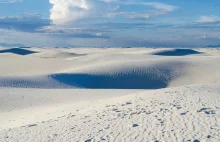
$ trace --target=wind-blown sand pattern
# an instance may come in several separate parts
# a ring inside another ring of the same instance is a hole
[[[220,141],[220,60],[220,49],[204,49],[200,48],[190,49],[116,48],[33,48],[17,49],[13,48],[0,51],[0,85],[1,89],[0,94],[0,141],[28,141],[32,142],[37,141],[83,141],[87,142],[98,141],[191,141]]]

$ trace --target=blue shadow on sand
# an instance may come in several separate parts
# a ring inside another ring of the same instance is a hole
[[[56,75],[51,75],[50,77],[58,81],[70,86],[75,86],[80,88],[95,89],[155,89],[166,88],[168,84],[164,81],[151,78],[148,76],[139,75],[135,74],[118,76],[98,75],[80,74],[54,74]]]
[[[19,55],[27,55],[37,53],[37,52],[32,51],[20,48],[11,48],[13,49],[0,50],[0,53],[11,53]]]
[[[183,56],[196,54],[200,54],[202,53],[191,49],[173,49],[175,50],[167,51],[169,50],[165,51],[160,51],[153,54],[153,55],[168,56]]]

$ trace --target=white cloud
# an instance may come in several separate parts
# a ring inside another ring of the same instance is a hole
[[[124,4],[131,5],[142,5],[151,6],[155,9],[162,10],[162,11],[171,12],[175,10],[177,8],[175,6],[166,4],[165,3],[157,2],[124,2]]]
[[[135,19],[146,19],[159,16],[166,14],[170,12],[172,12],[177,9],[177,7],[163,3],[157,2],[128,2],[123,4],[131,5],[135,5],[151,7],[152,9],[150,11],[143,13],[135,13],[137,12],[132,13],[128,13],[128,18]]]
[[[12,3],[23,2],[23,0],[0,0],[0,3]]]
[[[38,28],[43,27],[41,26],[46,26],[51,25],[51,21],[48,19],[42,19],[40,15],[36,13],[25,13],[25,14],[17,16],[8,16],[0,17],[0,28],[3,29],[18,30],[20,31],[33,32]]]
[[[142,19],[146,19],[166,14],[175,10],[177,8],[174,6],[163,3],[157,2],[142,3],[144,2],[129,2],[129,0],[121,2],[118,0],[49,0],[49,1],[53,6],[50,11],[50,18],[53,22],[55,24],[67,24],[72,22],[78,20],[86,18],[95,18],[100,17],[104,18],[115,17],[119,16],[124,18],[128,18],[135,19],[135,18]],[[131,8],[132,10],[132,6],[136,6],[140,5],[143,9],[143,5],[145,8],[145,10],[141,11],[121,11],[119,7],[123,5]],[[150,10],[152,11],[146,11],[148,10],[146,9]]]
[[[212,23],[220,21],[220,18],[216,16],[200,16],[199,20],[198,21],[198,22],[205,23]]]
[[[70,37],[79,38],[110,38],[102,33],[103,32],[88,29],[78,28],[67,28],[56,26],[45,26],[40,28],[36,31],[43,34],[47,34],[53,36],[69,37],[72,38]]]
[[[61,24],[66,23],[70,21],[76,20],[86,16],[87,15],[86,12],[91,8],[89,4],[85,1],[87,0],[49,0],[52,5],[53,3],[53,6],[51,10],[49,11],[51,12],[50,19],[56,24]]]

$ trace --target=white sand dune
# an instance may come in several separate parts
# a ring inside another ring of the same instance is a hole
[[[0,131],[0,141],[33,141],[101,141],[163,141],[220,141],[220,119],[220,106],[219,102],[220,86],[208,85],[202,85],[200,86],[192,86],[153,91],[141,91],[131,95],[123,97],[119,97],[105,100],[98,100],[78,105],[70,104],[69,105],[65,104],[51,108],[44,107],[38,110],[39,112],[34,114],[29,110],[25,111],[21,110],[14,114],[14,118],[7,118],[9,123],[14,123],[16,127],[11,126],[10,129],[4,129]],[[23,117],[23,121],[30,121],[28,124],[22,123],[23,125],[19,127],[16,123],[21,123],[20,117]],[[7,113],[2,113],[6,117],[8,117]],[[1,124],[3,125],[8,125],[7,123]],[[35,120],[31,122],[30,119]]]
[[[176,86],[198,84],[219,83],[220,78],[218,74],[219,72],[219,68],[216,64],[220,61],[219,57],[220,53],[218,49],[171,49],[131,48],[88,48],[78,48],[74,49],[66,48],[13,48],[11,49],[2,49],[0,52],[0,87],[34,88],[77,88],[75,87],[98,89],[156,89]],[[89,82],[84,80],[91,80]]]
[[[71,49],[58,49],[38,49],[32,48],[30,49],[25,49],[25,52],[30,51],[34,52],[34,54],[23,56],[19,54],[1,54],[0,66],[2,69],[0,72],[0,87],[40,88],[74,88],[78,87],[82,88],[99,89],[157,89],[176,86],[197,84],[216,83],[220,83],[220,78],[218,74],[220,69],[220,66],[215,66],[220,60],[219,56],[215,55],[211,56],[208,49],[198,49],[204,51],[196,51],[193,49],[161,49],[154,51],[151,49],[119,49],[107,49],[103,52],[104,49],[95,49],[90,54],[85,50],[92,50],[87,48],[77,49],[75,52]],[[188,56],[181,54],[189,54]],[[157,53],[161,55],[154,55]],[[167,54],[172,54],[168,56]]]
[[[41,58],[60,58],[65,59],[77,57],[84,56],[87,54],[80,54],[72,53],[67,51],[67,52],[60,50],[62,51],[60,51],[56,49],[57,50],[50,50],[46,52],[38,53],[40,54],[35,54],[34,56]]]
[[[220,49],[197,48],[193,49],[143,48],[33,48],[22,48],[4,49],[0,50],[0,141],[88,141],[189,141],[216,141],[220,140],[220,115],[219,111],[220,107],[220,67]]]

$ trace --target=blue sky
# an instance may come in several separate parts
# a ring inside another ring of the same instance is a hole
[[[209,45],[220,45],[220,0],[159,0],[155,1],[149,0],[0,0],[0,43],[7,45],[22,44],[25,46],[97,46],[101,47],[110,46],[121,46],[126,47],[130,46],[159,47],[203,47]]]

